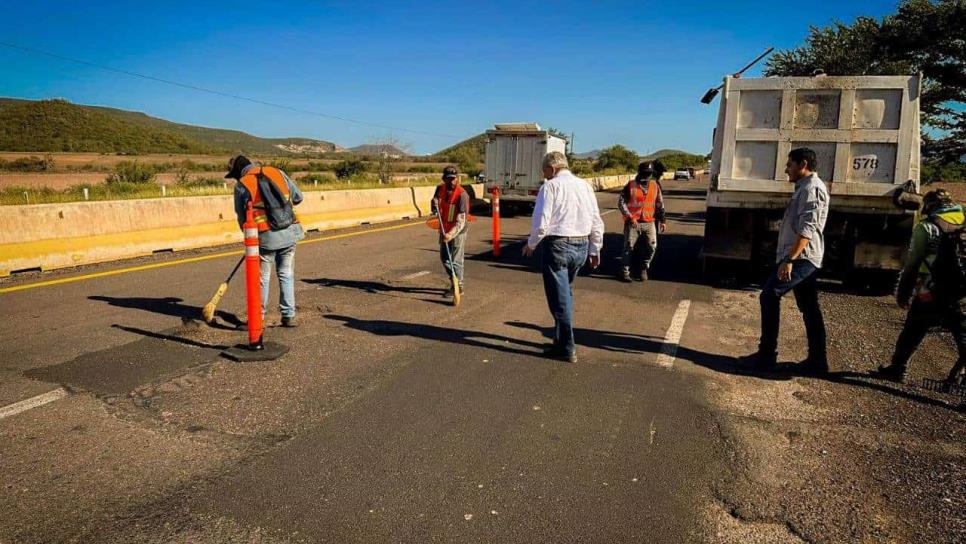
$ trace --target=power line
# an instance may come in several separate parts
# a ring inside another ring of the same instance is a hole
[[[104,65],[51,52],[21,45],[0,41],[0,46],[25,52],[49,57],[112,72],[178,87],[219,96],[285,110],[297,113],[311,115],[376,128],[446,138],[459,138],[459,136],[431,132],[379,124],[315,111],[302,109],[286,105],[243,96],[162,78]]]

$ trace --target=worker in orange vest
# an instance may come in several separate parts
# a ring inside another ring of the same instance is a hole
[[[624,219],[624,239],[621,268],[619,278],[622,282],[643,281],[648,280],[648,271],[656,251],[658,232],[664,233],[667,228],[662,191],[659,181],[666,168],[660,161],[646,161],[639,164],[637,176],[628,182],[621,191],[618,208]],[[633,263],[634,256],[640,254],[639,263]],[[635,272],[632,277],[632,263]]]
[[[294,263],[296,243],[306,236],[292,207],[302,202],[303,194],[283,170],[273,167],[254,164],[246,156],[240,155],[229,160],[229,173],[224,177],[237,180],[234,192],[234,206],[240,227],[245,222],[248,204],[252,203],[254,220],[258,228],[260,264],[260,282],[263,317],[268,307],[269,283],[274,263],[280,287],[279,305],[282,327],[297,327],[294,282]]]
[[[464,250],[470,204],[469,194],[460,185],[459,171],[453,166],[446,166],[443,171],[442,178],[443,182],[436,189],[431,204],[432,213],[436,214],[438,209],[442,224],[442,231],[440,235],[440,257],[448,276],[455,274],[459,283],[459,292],[464,293]],[[449,254],[452,259],[452,270],[449,261],[444,243],[449,246]],[[449,297],[453,296],[452,286],[444,296]]]

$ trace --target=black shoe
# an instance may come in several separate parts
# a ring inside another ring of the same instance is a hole
[[[768,354],[758,351],[751,354],[737,358],[742,365],[752,367],[756,370],[767,371],[775,371],[777,367],[777,354]]]
[[[631,276],[629,272],[625,270],[620,274],[619,279],[620,281],[626,283],[630,283],[632,280]]]
[[[292,328],[299,327],[295,316],[288,316],[290,317],[283,316],[281,320],[281,327]]]
[[[644,281],[644,278],[642,274],[635,274],[631,276],[632,281],[640,282]]]
[[[883,365],[879,366],[875,374],[880,378],[897,383],[903,383],[905,372],[905,368],[890,363],[889,365]]]

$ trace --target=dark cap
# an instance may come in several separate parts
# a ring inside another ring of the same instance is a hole
[[[459,177],[459,174],[457,168],[453,166],[448,166],[443,169],[442,177],[444,180],[455,179]]]
[[[253,163],[244,155],[238,155],[230,159],[228,164],[229,170],[225,177],[227,179],[240,179],[242,170]]]

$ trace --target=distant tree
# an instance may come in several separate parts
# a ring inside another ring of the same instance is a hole
[[[403,154],[408,150],[410,146],[402,142],[399,138],[391,134],[373,142],[377,148],[376,155],[374,158],[377,165],[377,173],[381,183],[390,183],[392,180],[392,175],[395,170],[397,165],[403,158]]]
[[[121,161],[115,166],[113,171],[107,177],[105,181],[109,185],[130,183],[128,184],[145,184],[153,182],[155,179],[156,173],[154,169],[137,161]]]
[[[470,147],[462,147],[448,154],[447,159],[451,162],[457,165],[461,173],[474,177],[481,172],[481,161],[479,156]]]
[[[342,179],[347,179],[364,172],[367,170],[367,164],[358,158],[352,157],[339,162],[334,168],[334,172],[337,178]]]
[[[966,47],[962,38],[966,35],[966,0],[902,0],[896,12],[879,20],[860,16],[851,25],[838,22],[824,28],[812,27],[803,46],[775,54],[767,63],[766,76],[811,76],[815,70],[822,70],[829,75],[892,75],[922,72],[924,76],[920,101],[923,124],[924,181],[928,172],[948,174],[961,164],[966,153]]]
[[[637,153],[623,146],[618,144],[604,150],[598,157],[594,165],[594,171],[600,171],[608,169],[619,168],[625,171],[636,171],[639,161]]]

